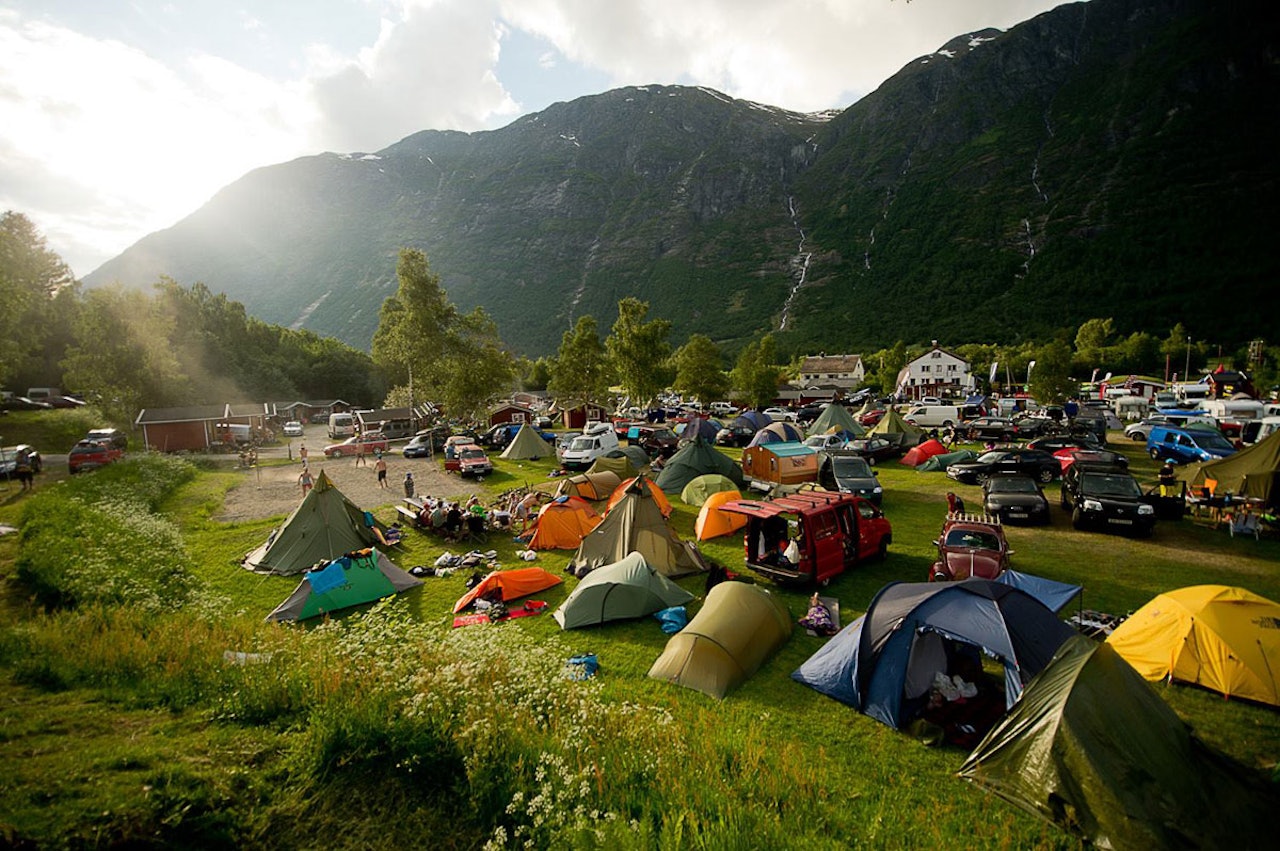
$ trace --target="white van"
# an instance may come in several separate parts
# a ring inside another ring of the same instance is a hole
[[[562,466],[570,470],[579,470],[588,468],[596,459],[605,455],[609,452],[619,448],[619,441],[611,423],[597,423],[588,426],[582,435],[574,439],[563,453],[561,459]]]
[[[959,424],[962,420],[959,407],[954,405],[918,405],[910,410],[904,418],[907,422],[923,428],[945,428]]]
[[[355,434],[355,417],[350,413],[331,413],[328,420],[328,437],[335,440],[350,437]]]

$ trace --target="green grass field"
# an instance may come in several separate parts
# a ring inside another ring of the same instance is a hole
[[[137,846],[398,848],[412,843],[432,847],[944,847],[961,842],[980,848],[1077,847],[1078,841],[954,777],[965,752],[925,746],[789,679],[822,642],[798,629],[774,659],[722,702],[645,676],[668,639],[652,618],[563,633],[549,615],[451,630],[453,602],[464,593],[466,573],[427,578],[423,587],[324,624],[268,626],[261,619],[297,586],[297,578],[255,576],[235,563],[283,519],[226,524],[211,520],[242,472],[206,467],[193,474],[148,461],[62,483],[56,473],[41,476],[36,496],[0,493],[0,521],[23,529],[0,538],[4,625],[0,648],[0,837],[19,847]],[[1049,485],[1051,527],[1008,529],[1018,570],[1084,585],[1084,607],[1125,615],[1163,590],[1204,583],[1235,584],[1280,600],[1280,541],[1237,539],[1196,519],[1164,524],[1146,541],[1071,530]],[[823,592],[840,599],[842,623],[851,622],[887,581],[924,581],[950,489],[975,506],[980,490],[889,462],[878,469],[895,538],[887,559],[847,572]],[[1206,740],[1258,773],[1273,773],[1280,750],[1280,713],[1192,688],[1155,684],[1157,691]],[[500,459],[485,487],[492,495],[553,467],[549,461],[525,462],[519,472]],[[432,563],[444,548],[412,530],[394,558],[401,567]],[[555,608],[573,587],[567,552],[540,553],[537,564],[567,579],[539,596]],[[702,543],[704,554],[733,570],[742,570],[742,541],[735,536]],[[596,679],[578,683],[561,676],[566,658],[587,650],[599,655]],[[74,592],[76,606],[47,613],[33,579]],[[1113,447],[1128,452],[1138,479],[1153,481],[1156,470],[1137,445],[1113,436]],[[695,510],[674,499],[673,525],[692,540]],[[502,566],[522,566],[510,537],[490,536]],[[778,589],[795,619],[805,612],[805,591]],[[369,508],[388,523],[396,517],[391,501]],[[694,576],[680,582],[700,598],[705,580]],[[120,489],[144,495],[125,502]]]

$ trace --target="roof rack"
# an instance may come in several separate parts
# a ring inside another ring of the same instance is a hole
[[[956,512],[949,512],[947,515],[947,521],[952,521],[1001,525],[999,517],[984,513]]]

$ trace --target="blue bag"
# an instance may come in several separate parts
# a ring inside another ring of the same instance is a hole
[[[675,634],[682,630],[688,623],[688,615],[684,606],[675,606],[658,611],[653,615],[659,622],[664,634]]]

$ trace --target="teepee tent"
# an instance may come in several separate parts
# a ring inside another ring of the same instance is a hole
[[[866,432],[866,428],[859,423],[842,404],[830,402],[808,428],[808,436],[822,435],[839,432],[847,432],[853,437],[862,437]]]
[[[591,571],[554,613],[555,619],[565,630],[617,620],[643,617],[673,606],[683,605],[694,599],[693,595],[659,573],[647,563],[641,553],[632,553],[620,561]]]
[[[1170,679],[1202,686],[1230,697],[1238,697],[1280,707],[1280,604],[1241,588],[1204,584],[1161,593],[1120,624],[1106,641],[1147,680]]]
[[[669,517],[673,509],[669,500],[653,479],[643,476],[638,476],[622,481],[609,497],[605,511],[606,515],[623,499],[631,488],[638,482],[649,491],[653,499],[661,511],[663,517]]]
[[[266,617],[266,621],[296,621],[329,614],[336,611],[381,599],[422,584],[421,580],[400,569],[384,554],[374,549],[368,549],[345,555],[332,561],[321,568],[304,573],[302,580],[293,593]]]
[[[1164,701],[1111,646],[1074,634],[1063,643],[1044,669],[1028,683],[1021,699],[969,756],[958,773],[1026,811],[1055,824],[1097,848],[1168,849],[1197,848],[1240,849],[1265,846],[1274,816],[1275,795],[1250,778],[1248,770],[1200,742]]]
[[[680,498],[685,504],[702,506],[712,494],[724,491],[736,491],[741,487],[732,478],[716,473],[707,473],[696,477],[688,482],[681,491]]]
[[[462,611],[476,599],[495,589],[501,589],[502,601],[509,601],[553,587],[563,581],[560,577],[554,575],[541,568],[533,567],[491,572],[456,602],[453,610],[455,614]]]
[[[649,670],[648,676],[698,690],[718,700],[757,671],[790,637],[792,630],[791,617],[784,604],[774,595],[759,586],[726,580],[715,585],[708,594],[702,608],[686,626],[669,640],[663,652]]]
[[[673,578],[706,570],[701,555],[692,544],[680,540],[667,521],[657,500],[663,493],[651,487],[647,478],[641,475],[622,490],[619,499],[607,513],[603,521],[584,538],[568,568],[570,572],[580,577],[598,567],[620,561],[632,552],[640,552],[649,564],[665,576]]]
[[[742,498],[738,490],[727,490],[711,494],[703,503],[695,523],[695,535],[698,540],[705,540],[730,534],[745,527],[749,518],[743,514],[721,511],[720,505]]]
[[[924,438],[925,432],[918,427],[907,422],[894,408],[890,407],[878,423],[867,432],[867,436],[881,436],[896,441],[900,447],[914,447]]]
[[[515,436],[499,456],[504,460],[534,460],[554,455],[554,448],[540,437],[537,432],[526,423],[521,425]]]
[[[685,486],[696,478],[705,474],[718,474],[733,481],[736,488],[743,485],[742,468],[727,455],[717,450],[712,443],[699,438],[682,446],[664,465],[655,480],[657,487],[669,494],[681,493]]]
[[[289,575],[300,573],[320,562],[334,559],[347,552],[364,549],[373,546],[385,537],[385,527],[352,503],[336,488],[322,469],[313,487],[281,526],[272,531],[265,543],[244,557],[242,563],[245,568],[256,572]]]
[[[579,497],[561,496],[541,508],[538,515],[535,533],[528,543],[531,550],[561,549],[576,549],[584,537],[601,522],[601,517],[587,501]]]

